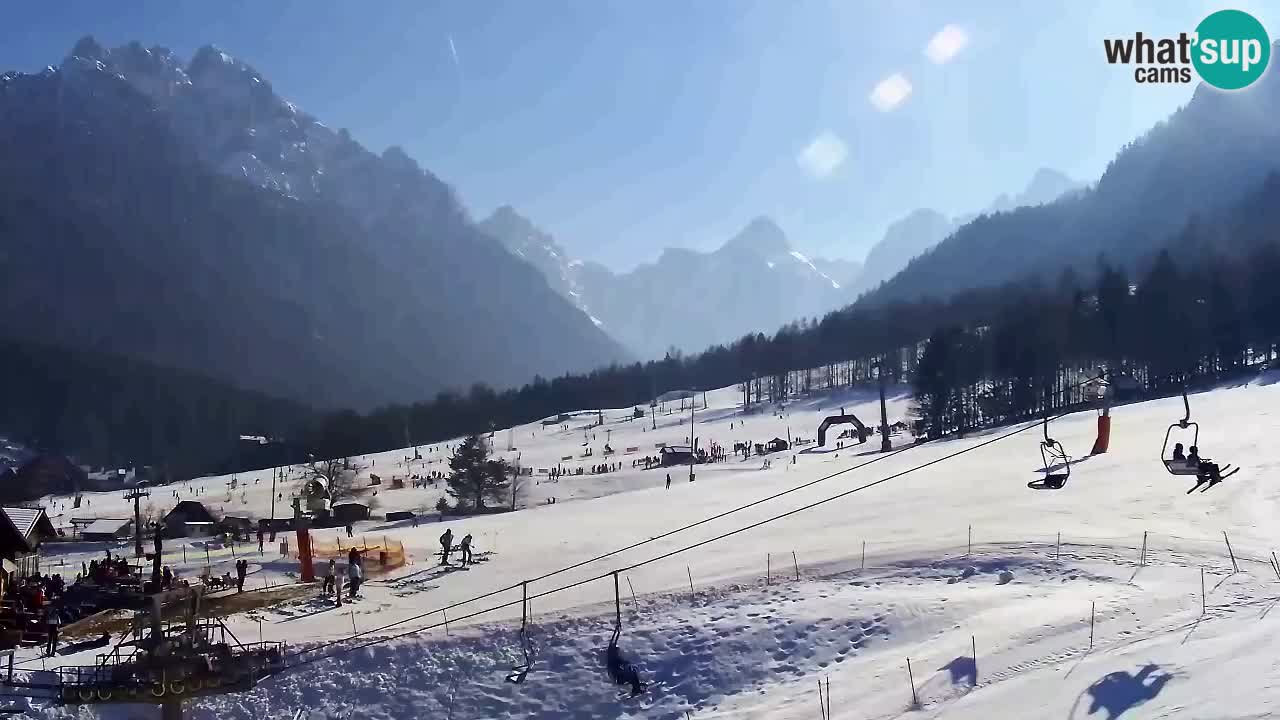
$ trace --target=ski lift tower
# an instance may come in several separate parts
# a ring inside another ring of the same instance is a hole
[[[140,482],[125,493],[124,499],[133,501],[134,511],[135,557],[142,557],[144,553],[142,538],[143,531],[140,512],[140,500],[144,497],[148,497],[150,493],[143,482]]]
[[[66,666],[47,671],[35,671],[16,680],[11,657],[4,685],[27,697],[52,700],[63,705],[91,705],[125,703],[160,704],[164,720],[181,720],[183,701],[193,697],[246,691],[284,667],[284,644],[277,642],[241,643],[220,620],[201,617],[202,587],[182,587],[146,595],[136,595],[130,630],[110,652],[99,656],[92,666]]]
[[[1097,376],[1085,383],[1086,395],[1086,401],[1094,405],[1097,410],[1097,435],[1090,455],[1104,454],[1108,451],[1111,425],[1111,419],[1110,415],[1112,400],[1112,396],[1110,384],[1106,378],[1106,370],[1099,370]]]

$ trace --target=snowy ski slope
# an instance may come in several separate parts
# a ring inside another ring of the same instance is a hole
[[[584,431],[599,463],[606,436],[624,470],[529,485],[527,510],[418,526],[377,521],[358,524],[356,534],[385,534],[407,544],[413,564],[367,583],[362,599],[341,609],[303,602],[236,617],[229,624],[241,637],[287,640],[295,649],[332,642],[250,693],[199,700],[188,708],[198,718],[290,718],[299,708],[316,718],[819,718],[819,678],[830,679],[832,717],[1012,718],[1264,717],[1279,704],[1280,593],[1270,549],[1280,546],[1277,495],[1270,481],[1280,458],[1272,437],[1280,391],[1273,377],[1191,396],[1203,454],[1244,471],[1208,493],[1186,494],[1188,479],[1168,476],[1157,456],[1168,424],[1181,417],[1181,399],[1121,406],[1114,411],[1111,452],[1076,462],[1063,491],[1036,491],[1039,427],[1000,439],[1016,427],[922,445],[886,456],[873,452],[877,440],[836,451],[787,453],[672,472],[673,486],[663,489],[666,470],[632,470],[629,461],[688,435],[687,418],[661,414],[657,431],[625,409],[607,411],[604,427]],[[792,402],[777,416],[735,414],[740,395],[731,388],[708,393],[709,410],[697,412],[697,436],[732,448],[733,441],[812,436],[821,418],[843,404],[870,425],[878,419],[873,395],[863,394]],[[609,573],[619,569],[625,603],[621,648],[655,684],[640,699],[623,699],[604,677],[601,657],[612,627],[613,585]],[[524,425],[510,432],[523,466],[546,467],[583,450],[584,428],[596,414],[575,417],[568,430]],[[228,512],[266,516],[271,472],[240,476],[249,489],[225,503],[227,477],[189,483]],[[518,588],[469,600],[581,562],[583,566],[530,583],[534,666],[523,686],[503,680],[520,655]],[[445,527],[474,535],[483,561],[465,570],[440,571],[432,554]],[[1092,446],[1096,426],[1093,412],[1058,419],[1051,429],[1074,458]],[[819,481],[762,504],[594,562],[585,561],[758,499]],[[380,490],[378,513],[434,504],[439,490]],[[263,583],[288,580],[291,564],[272,549],[248,548]],[[60,517],[121,515],[127,506],[115,493],[92,496],[92,504]],[[392,468],[412,450],[363,459],[385,479],[405,468]],[[189,572],[205,562],[170,548],[165,558]],[[711,539],[843,493],[849,494],[724,538]],[[97,708],[100,717],[139,717],[147,708]],[[905,417],[906,391],[894,391],[890,421]],[[73,709],[33,708],[34,716],[69,716]],[[229,549],[213,548],[210,560],[230,565]],[[1233,572],[1222,533],[1229,533],[1239,572]],[[77,546],[70,563],[101,549]],[[428,459],[446,456],[445,448],[422,449]],[[508,434],[498,430],[493,444],[505,447]],[[919,704],[914,710],[907,657]]]

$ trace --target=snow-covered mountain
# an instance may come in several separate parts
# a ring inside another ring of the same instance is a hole
[[[335,201],[367,226],[387,217],[405,216],[430,222],[465,222],[465,211],[450,187],[430,172],[423,169],[399,147],[393,146],[377,156],[355,141],[345,129],[333,130],[277,94],[268,80],[248,64],[211,45],[199,48],[188,64],[165,47],[146,48],[136,42],[114,49],[104,48],[89,36],[78,41],[62,68],[112,73],[146,95],[169,120],[170,127],[203,161],[221,173],[297,199]]]
[[[572,259],[553,237],[519,214],[511,206],[502,206],[478,224],[481,230],[498,240],[512,253],[540,271],[550,287],[588,315],[599,326],[600,321],[592,316],[581,291],[578,279],[583,270],[583,261]]]
[[[857,272],[857,263],[812,259],[794,249],[779,226],[768,218],[757,218],[717,250],[708,253],[668,247],[655,263],[643,265],[627,273],[616,274],[599,264],[575,260],[549,235],[506,206],[479,224],[512,252],[540,270],[551,285],[621,343],[644,357],[659,357],[672,346],[684,351],[697,351],[714,344],[730,342],[750,332],[772,333],[788,322],[823,314],[841,304],[846,280]]]
[[[451,188],[395,147],[377,156],[342,130],[332,130],[279,96],[254,68],[213,47],[203,47],[186,64],[168,49],[131,44],[110,50],[85,37],[59,66],[35,75],[12,73],[0,76],[0,235],[5,251],[0,267],[0,331],[58,345],[108,351],[207,374],[237,385],[318,405],[368,407],[480,382],[500,387],[628,359],[623,349],[549,288],[542,276],[476,228]]]

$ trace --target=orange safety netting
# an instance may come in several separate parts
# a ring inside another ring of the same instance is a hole
[[[408,564],[408,557],[402,542],[388,539],[384,536],[373,538],[366,537],[338,538],[331,542],[320,540],[312,535],[311,554],[314,562],[332,559],[341,562],[345,562],[353,548],[360,552],[364,560],[363,565],[365,572],[377,572],[391,570]],[[292,557],[298,557],[297,548],[290,546],[286,553]]]

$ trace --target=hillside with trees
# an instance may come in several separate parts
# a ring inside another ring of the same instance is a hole
[[[1280,171],[1280,128],[1273,120],[1280,111],[1280,74],[1269,73],[1246,93],[1224,93],[1202,85],[1188,104],[1119,152],[1094,186],[1045,205],[985,214],[959,228],[932,250],[915,259],[904,270],[862,300],[871,303],[911,300],[927,295],[944,298],[962,290],[1003,285],[1028,275],[1053,273],[1066,266],[1086,270],[1100,253],[1127,267],[1160,250],[1193,216],[1218,217],[1229,213],[1271,174]]]
[[[929,429],[934,434],[1033,417],[1045,409],[1073,402],[1063,391],[1070,379],[1103,367],[1132,378],[1144,391],[1161,392],[1193,378],[1223,376],[1275,357],[1280,339],[1280,176],[1272,175],[1249,200],[1207,222],[1195,218],[1166,240],[1165,248],[1133,264],[1118,264],[1099,254],[1088,269],[1028,275],[999,287],[963,291],[947,299],[855,305],[814,322],[792,324],[769,336],[753,334],[690,356],[670,354],[660,361],[611,367],[549,380],[540,378],[518,389],[499,392],[477,384],[467,393],[442,392],[431,402],[386,408],[366,415],[350,413],[327,417],[326,454],[344,455],[402,446],[406,423],[416,442],[426,442],[537,420],[563,411],[642,404],[665,390],[745,385],[750,403],[781,400],[806,391],[870,381],[880,359],[889,377],[915,381]]]

